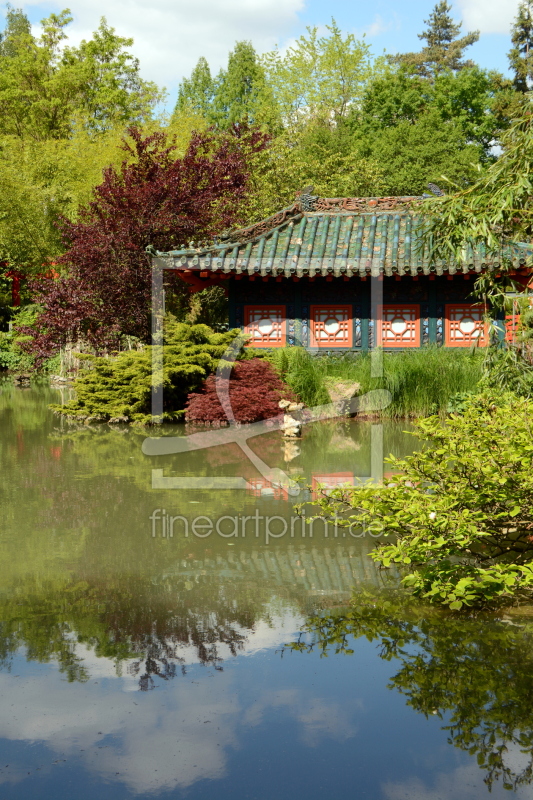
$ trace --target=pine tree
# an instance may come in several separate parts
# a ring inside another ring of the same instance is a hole
[[[417,73],[425,77],[432,78],[438,73],[448,70],[456,72],[462,69],[475,67],[474,62],[462,60],[465,49],[479,40],[479,31],[471,32],[460,38],[461,23],[455,24],[450,14],[452,7],[446,0],[441,0],[435,6],[428,19],[423,22],[429,27],[423,33],[418,34],[418,38],[427,42],[426,46],[418,53],[401,54],[391,57],[392,62],[413,67]]]
[[[261,123],[263,115],[269,115],[266,108],[269,94],[267,88],[264,70],[259,62],[255,50],[250,41],[241,41],[236,43],[234,50],[229,54],[227,70],[222,70],[217,77],[213,106],[215,119],[219,127],[228,127],[236,123],[243,122],[254,124]]]
[[[209,64],[205,58],[201,57],[191,74],[190,78],[185,78],[181,83],[178,90],[178,97],[175,108],[175,112],[190,110],[199,113],[207,119],[211,118],[213,101],[214,85],[210,70]]]
[[[530,89],[533,83],[533,2],[529,0],[522,0],[519,6],[517,16],[511,31],[511,39],[514,46],[508,54],[510,66],[514,73],[514,85],[516,90],[525,93]]]

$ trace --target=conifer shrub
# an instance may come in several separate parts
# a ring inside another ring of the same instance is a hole
[[[87,368],[82,370],[74,383],[76,399],[63,406],[52,406],[54,411],[73,419],[96,421],[116,421],[146,424],[151,422],[151,393],[153,380],[152,357],[152,346],[139,351],[127,351],[110,358],[79,354],[80,358],[88,362]],[[163,416],[165,421],[178,421],[182,416],[188,395],[201,387],[207,376],[215,370],[220,359],[240,331],[234,330],[222,333],[214,333],[207,325],[189,325],[170,318],[165,324],[163,367]]]
[[[249,423],[278,416],[281,412],[278,404],[282,398],[296,400],[296,396],[289,388],[285,386],[270,364],[265,360],[255,357],[254,358],[236,363],[227,382],[220,379],[223,391],[226,383],[234,419],[238,422]],[[214,374],[207,379],[201,392],[193,392],[189,395],[185,416],[187,422],[210,424],[224,424],[228,422],[228,417],[217,395],[217,380]]]

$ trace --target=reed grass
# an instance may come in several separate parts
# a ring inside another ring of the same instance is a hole
[[[479,351],[445,349],[434,345],[418,350],[408,350],[392,353],[356,354],[313,356],[302,348],[286,348],[276,351],[272,357],[272,363],[286,381],[308,406],[327,402],[327,385],[334,381],[359,383],[361,393],[380,388],[391,391],[392,403],[380,415],[386,418],[405,418],[446,413],[454,396],[467,394],[475,390],[483,371],[483,353]],[[372,377],[372,358],[382,357],[382,377]]]
[[[301,399],[309,407],[330,403],[330,397],[325,385],[322,367],[320,363],[321,359],[316,358],[303,348],[299,347],[290,347],[271,351],[268,357],[272,364],[283,380]]]

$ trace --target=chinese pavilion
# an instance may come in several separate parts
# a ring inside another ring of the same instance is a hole
[[[320,198],[302,195],[293,205],[260,222],[220,237],[206,248],[180,250],[163,253],[152,251],[152,258],[166,269],[174,269],[197,291],[211,285],[224,285],[229,299],[229,327],[241,327],[256,347],[268,348],[299,344],[313,351],[361,351],[377,345],[386,349],[418,348],[431,343],[451,347],[483,346],[489,341],[482,308],[471,295],[475,278],[486,269],[497,269],[503,258],[512,264],[514,274],[527,285],[532,271],[526,265],[528,249],[509,243],[497,255],[465,245],[462,261],[433,261],[425,254],[420,242],[424,220],[417,211],[420,197],[346,198]]]

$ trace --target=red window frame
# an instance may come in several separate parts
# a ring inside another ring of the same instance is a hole
[[[479,346],[487,346],[489,339],[489,329],[487,324],[483,322],[483,316],[486,310],[481,306],[476,306],[466,303],[458,304],[445,304],[445,347],[469,347],[475,344]],[[459,327],[462,321],[468,321],[469,319],[476,323],[476,327],[472,329],[471,334],[467,331],[461,331]],[[461,312],[464,316],[461,318],[458,316]],[[481,334],[474,335],[481,330]]]
[[[244,305],[244,332],[252,337],[247,345],[258,347],[267,347],[272,348],[285,346],[286,340],[286,305]],[[270,320],[273,324],[273,328],[278,330],[278,335],[275,339],[269,338],[272,333],[266,333],[262,334],[258,327],[259,323],[263,320]]]
[[[319,348],[324,347],[328,348],[335,347],[352,347],[353,341],[353,315],[351,305],[327,304],[311,305],[310,310],[310,326],[312,346]],[[325,326],[329,319],[336,321],[340,326],[338,331],[332,332],[327,331]],[[343,335],[339,338],[339,332]]]
[[[420,304],[387,304],[378,307],[378,319],[376,320],[378,345],[387,348],[420,347],[421,333]],[[392,328],[393,324],[398,324],[402,322],[406,324],[404,331]],[[410,338],[405,338],[408,333]]]

